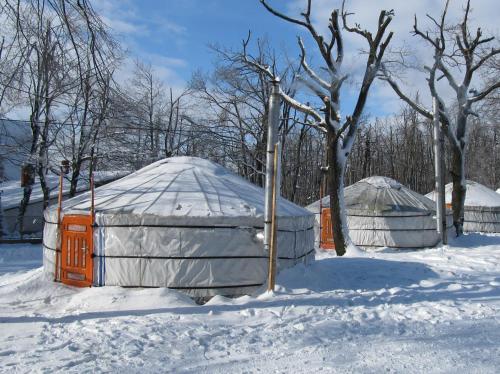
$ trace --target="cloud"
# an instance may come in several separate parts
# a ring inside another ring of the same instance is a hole
[[[151,64],[157,78],[163,81],[167,87],[173,87],[175,91],[181,91],[185,85],[185,81],[177,70],[186,68],[188,64],[185,60],[176,57],[164,55],[158,52],[158,44],[167,40],[180,43],[187,31],[185,27],[163,17],[157,16],[146,18],[137,9],[138,3],[130,0],[102,0],[96,3],[96,9],[104,21],[117,35],[121,43],[127,51],[127,55],[116,74],[117,81],[121,83],[129,82],[133,76],[135,65],[135,60],[138,59],[142,62]]]
[[[130,22],[116,18],[117,17],[110,18],[102,14],[101,18],[104,22],[107,25],[115,32],[122,35],[133,34],[137,35],[138,34],[146,35],[149,34],[149,28],[145,25],[138,24],[133,22]]]
[[[346,9],[354,14],[349,17],[351,25],[358,23],[364,28],[370,31],[376,31],[378,16],[381,9],[394,9],[395,15],[388,29],[394,32],[394,36],[391,42],[391,49],[397,49],[404,48],[410,51],[419,61],[421,67],[425,61],[431,61],[433,50],[418,37],[411,35],[415,14],[418,18],[419,26],[423,30],[432,29],[432,22],[425,14],[429,14],[435,17],[439,17],[444,7],[445,1],[425,0],[413,1],[379,0],[375,1],[357,0],[346,1]],[[471,3],[472,12],[470,19],[470,28],[475,32],[476,27],[481,26],[484,35],[499,35],[498,12],[498,0],[476,0]],[[366,59],[361,57],[360,51],[366,49],[366,41],[361,36],[343,32],[346,53],[344,68],[351,74],[358,77],[363,70]],[[374,108],[377,112],[381,110],[390,113],[401,106],[401,102],[390,88],[381,82],[376,82],[371,91],[367,109]],[[334,0],[317,0],[313,2],[312,15],[312,20],[317,29],[325,36],[329,36],[328,19],[332,10],[341,6],[341,2]],[[415,70],[407,70],[402,85],[410,95],[415,95],[418,91],[424,103],[430,106],[430,101],[425,74]],[[465,1],[451,1],[448,13],[447,19],[450,24],[455,24],[462,18]],[[305,0],[296,0],[285,10],[288,15],[296,17],[303,11],[306,4]],[[444,96],[448,98],[452,98],[452,92],[442,79],[438,87]],[[314,46],[310,44],[309,51],[313,52]],[[481,83],[477,77],[476,86]],[[320,61],[320,57],[316,56],[316,62]],[[459,77],[461,72],[455,71]],[[351,89],[350,95],[355,92]]]

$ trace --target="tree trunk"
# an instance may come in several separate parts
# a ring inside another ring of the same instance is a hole
[[[18,223],[20,237],[22,238],[24,234],[24,218],[30,199],[32,191],[32,185],[26,185],[23,189],[23,197],[20,204],[19,209],[18,215],[17,219]],[[33,169],[33,174],[34,172],[34,167]]]
[[[333,135],[329,134],[329,145],[327,154],[328,162],[328,170],[327,174],[328,188],[330,199],[330,206],[332,230],[335,247],[335,250],[338,256],[344,255],[349,242],[347,223],[347,219],[345,215],[344,206],[344,178],[345,160],[338,149],[340,145],[339,143],[332,140]]]
[[[40,180],[40,184],[43,194],[43,210],[44,210],[48,207],[50,199],[50,190],[47,184],[45,177],[45,169],[43,164],[39,164],[38,167],[38,175]]]
[[[456,147],[452,147],[451,174],[453,186],[452,197],[453,223],[456,231],[456,235],[459,236],[463,233],[464,211],[464,205],[466,194],[465,174],[464,165],[464,150]]]
[[[78,183],[79,181],[81,166],[82,162],[81,161],[77,161],[73,163],[72,177],[71,175],[70,188],[69,195],[70,197],[74,197],[76,195]]]

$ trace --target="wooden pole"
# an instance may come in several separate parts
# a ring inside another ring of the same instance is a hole
[[[271,82],[272,83],[270,92],[269,103],[269,110],[267,134],[266,159],[265,189],[264,204],[264,253],[270,253],[271,241],[272,205],[272,186],[275,181],[275,168],[274,164],[275,154],[275,144],[277,143],[279,122],[281,96],[280,95],[280,88],[279,81],[276,80]]]
[[[271,235],[269,257],[268,291],[274,291],[275,287],[276,274],[277,256],[277,233],[276,210],[277,197],[279,185],[279,175],[280,169],[278,164],[279,160],[279,144],[277,143],[274,147],[274,175],[272,179],[272,198],[271,221]]]
[[[320,191],[319,210],[319,247],[322,248],[322,221],[323,207],[322,203],[323,195],[323,177],[321,180],[320,187]]]
[[[58,199],[57,220],[57,236],[56,253],[55,266],[54,281],[58,281],[60,279],[59,275],[60,267],[61,255],[62,243],[61,218],[62,202],[63,182],[64,178],[63,177],[63,167],[60,168],[59,183]]]

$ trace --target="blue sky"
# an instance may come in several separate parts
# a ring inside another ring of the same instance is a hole
[[[266,12],[257,0],[187,0],[177,1],[145,0],[143,1],[100,1],[95,4],[104,10],[105,19],[128,47],[131,54],[143,57],[154,65],[163,60],[167,68],[172,68],[182,80],[188,80],[192,71],[198,68],[209,69],[214,57],[208,46],[213,42],[224,46],[238,48],[250,29],[256,38],[276,34],[271,38],[278,47],[288,46],[294,53],[297,28],[280,21]]]
[[[136,57],[151,64],[166,85],[181,89],[189,79],[193,71],[198,69],[209,70],[214,57],[208,47],[209,43],[218,43],[224,47],[239,48],[248,31],[252,30],[254,38],[267,36],[277,50],[287,50],[289,56],[298,56],[296,37],[302,30],[269,14],[257,0],[95,0],[94,5],[129,51],[128,60],[122,73],[125,80],[132,69],[132,60]],[[425,13],[439,16],[445,1],[427,0],[412,1],[390,0],[351,0],[346,2],[349,10],[355,12],[353,19],[368,29],[374,29],[380,9],[395,9],[396,16],[390,27],[396,34],[391,45],[395,47],[404,45],[421,57],[429,57],[429,48],[410,35],[414,14],[418,15],[425,28]],[[499,0],[472,0],[473,20],[475,25],[481,25],[486,33],[499,34],[497,18],[500,10]],[[377,82],[372,89],[366,112],[375,115],[386,115],[398,109],[401,104],[389,88]],[[359,52],[365,42],[356,36],[346,35],[346,69],[351,69],[354,77],[362,61]],[[313,21],[320,31],[326,32],[327,18],[331,10],[340,6],[341,2],[334,0],[314,0],[313,5]],[[270,0],[271,4],[290,15],[297,17],[306,0]],[[424,77],[417,72],[407,73],[405,84],[408,92],[427,92]],[[355,84],[344,93],[342,114],[347,114],[354,101]],[[449,13],[449,20],[457,20],[463,8],[464,0],[452,0]],[[309,53],[314,58],[313,47]],[[306,43],[310,41],[304,33]]]

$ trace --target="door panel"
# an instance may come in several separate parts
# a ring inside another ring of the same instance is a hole
[[[61,274],[61,279],[62,283],[79,287],[87,287],[92,285],[93,279],[93,241],[92,218],[90,215],[68,215],[63,217],[62,223]]]
[[[320,244],[320,248],[330,250],[335,249],[335,245],[334,245],[332,228],[330,208],[323,208],[321,214],[321,229],[320,238],[321,236]]]

